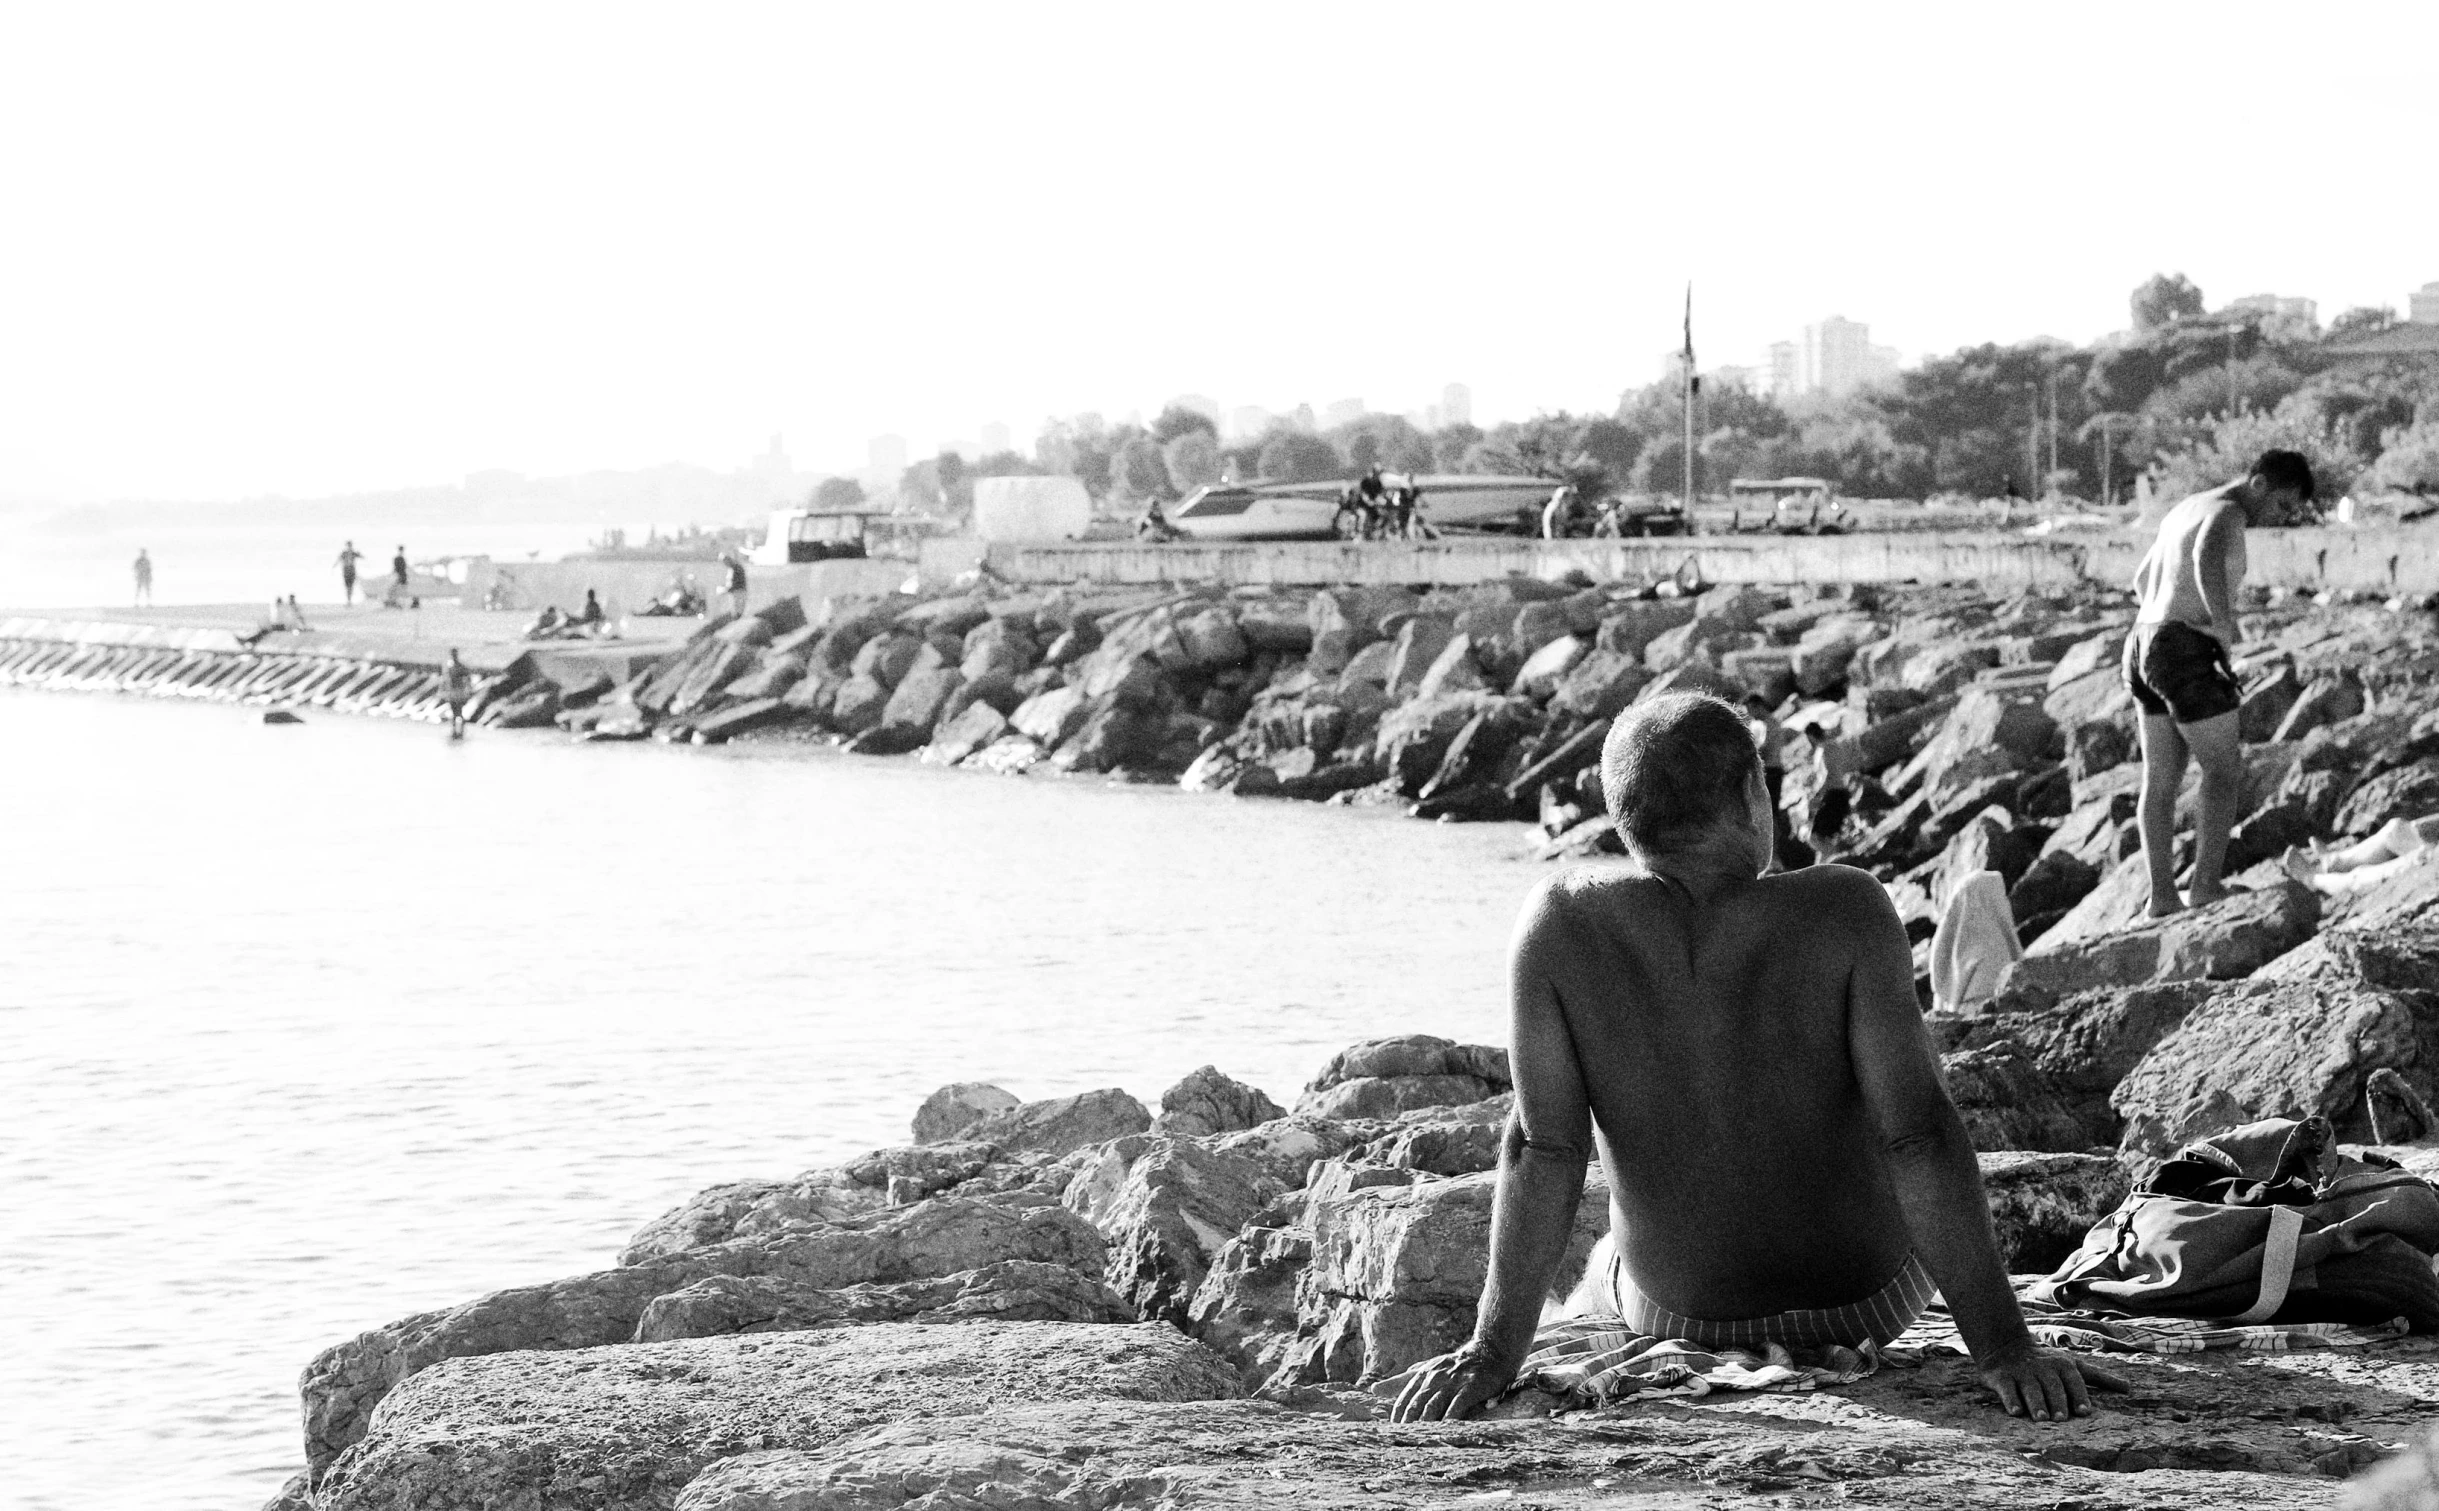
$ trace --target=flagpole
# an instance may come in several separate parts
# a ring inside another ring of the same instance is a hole
[[[1694,529],[1694,405],[1697,386],[1695,375],[1695,356],[1691,331],[1691,284],[1689,279],[1686,294],[1682,361],[1683,409],[1683,434],[1682,505],[1688,533]]]

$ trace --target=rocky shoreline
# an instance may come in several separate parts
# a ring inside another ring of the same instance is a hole
[[[1473,1503],[1505,1491],[1539,1505],[1692,1504],[1735,1490],[1921,1506],[2092,1505],[2291,1506],[2301,1477],[2345,1477],[2410,1439],[2439,1406],[2439,1353],[2421,1341],[2341,1354],[2127,1359],[2137,1390],[2088,1421],[2037,1429],[1982,1406],[1967,1365],[1939,1358],[1818,1396],[1645,1402],[1552,1418],[1549,1397],[1512,1396],[1489,1422],[1395,1427],[1369,1384],[1464,1338],[1484,1277],[1497,1136],[1511,1102],[1500,1051],[1413,1035],[1352,1046],[1325,1065],[1289,1110],[1209,1066],[1186,1077],[1152,1111],[1117,1089],[1027,1103],[985,1084],[945,1087],[915,1113],[912,1142],[791,1178],[716,1185],[640,1229],[610,1267],[409,1317],[324,1351],[302,1377],[308,1465],[271,1505],[281,1511],[494,1506],[745,1511],[854,1507],[1389,1506]],[[2012,1269],[2053,1266],[2128,1190],[2127,1163],[2095,1151],[1984,1153],[1992,1214]],[[1975,1022],[2057,1047],[2128,1017],[2122,994],[2097,993],[2022,1019]],[[1568,1267],[1576,1271],[1608,1220],[1596,1167]],[[2389,1151],[2433,1168],[2439,1149]]]

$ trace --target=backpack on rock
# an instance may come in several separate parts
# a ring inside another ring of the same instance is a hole
[[[2027,1294],[2064,1307],[2222,1320],[2239,1324],[2323,1322],[2377,1324],[2403,1317],[2415,1333],[2439,1332],[2439,1188],[2377,1156],[2359,1158],[2339,1153],[2327,1119],[2268,1119],[2184,1146],[2089,1234],[2077,1252]]]

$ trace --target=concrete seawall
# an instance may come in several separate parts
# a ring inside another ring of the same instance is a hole
[[[1476,539],[1422,543],[1352,542],[998,544],[946,541],[926,543],[924,565],[927,582],[979,561],[1001,580],[1038,584],[1282,586],[1353,584],[1458,586],[1512,576],[1554,579],[1578,568],[1595,581],[1663,577],[1691,558],[1706,581],[1717,583],[1972,583],[2001,592],[2127,582],[2148,542],[2127,536],[2038,538],[2006,533],[1878,532],[1825,537],[1703,536],[1641,540]],[[2249,584],[2304,591],[2439,592],[2439,531],[2408,527],[2378,530],[2327,528],[2248,531]]]
[[[444,716],[439,694],[443,650],[326,637],[309,646],[253,649],[227,629],[22,617],[0,621],[0,685],[56,690],[114,692],[242,705],[321,708],[341,712],[436,721]],[[465,656],[478,675],[498,672],[527,653],[477,647]]]

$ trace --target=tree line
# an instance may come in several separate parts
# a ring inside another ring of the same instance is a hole
[[[2311,460],[2329,499],[2353,489],[2439,491],[2439,372],[2429,360],[2341,361],[2332,344],[2397,322],[2393,310],[2349,309],[2323,330],[2286,314],[2233,306],[2212,312],[2190,279],[2162,273],[2133,291],[2130,328],[2083,347],[2048,340],[1974,346],[1922,362],[1887,385],[1842,396],[1777,399],[1710,382],[1695,396],[1694,484],[1714,494],[1733,478],[1825,477],[1846,496],[1918,499],[2024,494],[2122,500],[2145,471],[2171,496],[2226,480],[2268,446],[2296,448]],[[1680,383],[1665,381],[1625,393],[1612,414],[1549,413],[1485,428],[1459,423],[1426,432],[1398,415],[1372,414],[1317,432],[1281,423],[1262,436],[1225,441],[1208,415],[1172,406],[1146,424],[1114,423],[1089,413],[1050,420],[1029,457],[1009,450],[969,463],[951,453],[910,466],[897,485],[898,506],[959,515],[980,476],[1052,473],[1074,475],[1108,508],[1127,508],[1224,480],[1319,481],[1383,471],[1533,474],[1567,479],[1590,492],[1675,492],[1684,472],[1684,397]],[[838,508],[863,500],[859,483],[833,478],[815,502]]]

